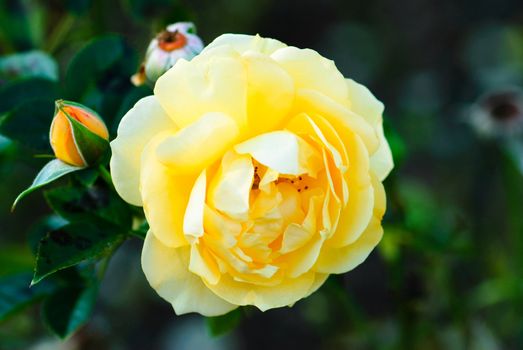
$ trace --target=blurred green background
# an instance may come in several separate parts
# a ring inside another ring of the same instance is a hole
[[[276,38],[290,45],[312,48],[334,61],[342,73],[368,86],[385,105],[386,130],[397,166],[385,183],[388,199],[384,239],[365,263],[346,275],[332,276],[317,293],[291,307],[263,313],[250,307],[243,310],[238,327],[223,336],[211,337],[205,319],[197,315],[175,316],[169,304],[161,300],[147,284],[140,268],[141,240],[128,240],[113,258],[103,281],[93,317],[86,326],[65,342],[58,341],[39,320],[40,306],[34,305],[0,323],[0,349],[432,349],[523,349],[523,139],[519,130],[523,124],[523,104],[518,88],[523,86],[523,2],[516,0],[409,0],[325,1],[228,0],[169,1],[165,0],[63,1],[1,0],[0,11],[0,124],[8,113],[17,113],[23,126],[3,125],[3,131],[24,141],[18,143],[0,135],[0,277],[31,270],[34,259],[29,242],[50,212],[41,192],[32,193],[12,214],[9,209],[16,195],[27,186],[47,159],[35,158],[34,153],[50,154],[47,137],[33,138],[32,129],[51,122],[54,98],[72,99],[92,107],[105,118],[113,137],[119,120],[135,101],[151,92],[147,87],[134,88],[128,79],[135,72],[151,38],[167,24],[184,20],[194,21],[205,44],[224,32],[256,34]],[[477,133],[477,124],[487,125],[487,132]]]

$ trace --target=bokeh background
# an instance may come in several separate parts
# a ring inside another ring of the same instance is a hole
[[[16,107],[26,112],[22,128],[8,131],[30,136],[32,125],[50,121],[55,97],[75,99],[99,111],[114,134],[119,119],[137,99],[151,92],[146,88],[134,88],[128,79],[138,67],[150,39],[167,24],[183,20],[194,21],[205,44],[224,32],[256,34],[276,38],[290,45],[312,48],[334,61],[342,73],[368,86],[385,105],[386,132],[393,150],[396,168],[385,183],[388,199],[384,239],[363,265],[344,275],[334,276],[315,294],[292,307],[263,312],[244,307],[234,330],[220,336],[211,336],[208,320],[196,315],[175,316],[171,308],[150,289],[140,269],[140,239],[129,239],[112,259],[102,284],[94,314],[88,324],[64,343],[53,336],[39,318],[40,305],[32,305],[0,323],[0,349],[414,349],[523,349],[523,148],[518,128],[523,119],[523,109],[518,88],[523,86],[523,2],[516,0],[377,0],[355,1],[207,0],[91,0],[65,1],[1,0],[0,11],[0,119]],[[34,258],[28,242],[51,212],[41,192],[32,193],[12,214],[9,207],[17,194],[27,186],[46,160],[34,157],[35,149],[48,148],[46,138],[20,143],[0,135],[0,278],[33,269]],[[72,65],[76,53],[94,40],[102,40],[90,61]]]

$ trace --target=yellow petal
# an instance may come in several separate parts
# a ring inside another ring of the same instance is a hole
[[[319,115],[325,118],[333,127],[337,132],[343,141],[348,133],[354,133],[361,137],[368,150],[369,154],[375,153],[379,145],[379,140],[376,131],[369,122],[343,105],[339,103],[318,91],[307,89],[298,89],[296,95],[295,112],[298,114],[303,112],[314,118],[314,115]]]
[[[249,131],[249,135],[254,135],[271,130],[280,125],[291,109],[294,99],[294,84],[292,79],[287,72],[271,59],[268,56],[250,51],[241,56],[247,68],[248,90],[248,99],[247,104]]]
[[[351,104],[350,109],[357,114],[369,121],[372,125],[376,125],[382,121],[382,116],[384,109],[384,105],[378,100],[375,97],[366,87],[350,79],[346,79],[346,83],[348,90],[348,94]]]
[[[253,181],[254,169],[251,158],[247,155],[239,155],[233,152],[229,152],[223,157],[221,165],[210,184],[209,189],[209,203],[215,208],[225,213],[234,218],[246,218],[249,210],[249,196]]]
[[[377,151],[370,157],[371,168],[376,175],[381,182],[386,178],[393,168],[394,164],[390,147],[385,137],[382,124],[379,124],[377,128],[380,141],[380,145]]]
[[[329,274],[316,273],[314,281],[305,297],[308,297],[319,289],[327,279],[329,276]]]
[[[204,169],[198,177],[191,191],[188,203],[185,212],[183,223],[183,231],[189,241],[196,239],[204,234],[204,213],[206,189],[206,173]]]
[[[190,271],[198,275],[205,280],[208,284],[216,284],[220,280],[221,274],[218,266],[214,257],[210,253],[207,247],[202,247],[202,243],[196,243],[191,245],[189,266],[188,267]]]
[[[357,240],[367,226],[373,214],[374,205],[374,195],[375,191],[369,171],[369,164],[368,155],[362,141],[354,135],[346,140],[349,152],[350,164],[346,177],[348,185],[349,197],[348,202],[341,214],[337,229],[333,236],[325,244],[335,247],[341,247],[351,243]]]
[[[211,55],[201,55],[189,62],[183,59],[178,60],[175,65],[158,79],[155,86],[154,93],[165,110],[180,128],[186,127],[208,112],[218,112],[229,115],[237,124],[241,131],[246,127],[247,93],[246,69],[238,54],[233,52]]]
[[[142,198],[144,205],[144,212],[151,229],[156,237],[165,245],[175,247],[189,244],[184,234],[183,228],[184,218],[190,195],[198,174],[192,175],[176,175],[169,171],[169,168],[159,161],[156,155],[156,148],[165,138],[170,136],[170,132],[159,134],[153,138],[143,151],[140,182]]]
[[[271,308],[286,306],[295,302],[306,296],[315,280],[315,272],[308,272],[296,278],[287,278],[277,285],[271,286],[263,286],[235,281],[230,275],[223,275],[219,282],[215,285],[207,284],[207,287],[212,290],[215,294],[232,304],[239,305],[253,305],[264,311]]]
[[[229,117],[223,113],[211,112],[203,115],[193,123],[182,129],[173,135],[165,138],[159,145],[157,149],[157,155],[159,160],[170,168],[172,172],[182,174],[198,173],[220,158],[232,145],[238,134],[238,129],[236,123]]]
[[[123,199],[134,205],[141,206],[142,202],[139,190],[140,172],[140,165],[142,152],[146,144],[158,133],[169,129],[176,130],[176,126],[164,111],[154,96],[149,96],[140,100],[136,104],[122,119],[119,125],[116,139],[111,142],[112,155],[110,165],[112,177],[116,190]]]
[[[274,261],[278,264],[283,264],[286,266],[285,271],[287,275],[292,278],[295,278],[308,272],[315,265],[321,250],[324,240],[324,239],[320,234],[316,234],[312,239],[307,242],[305,246],[293,252],[284,255]]]
[[[258,35],[254,36],[241,34],[223,34],[215,39],[204,49],[204,53],[219,46],[229,46],[238,52],[241,53],[248,51],[253,51],[268,55],[281,48],[286,47],[286,45],[278,40],[267,38],[263,38]]]
[[[323,57],[315,51],[310,49],[299,49],[295,47],[285,47],[274,52],[271,57],[283,67],[293,78],[297,88],[316,90],[343,104],[347,102],[348,90],[343,76],[336,67],[334,62]]]
[[[173,248],[165,247],[150,231],[146,237],[143,248],[142,255],[142,268],[151,287],[155,289],[159,295],[171,304],[178,315],[193,312],[197,312],[206,316],[216,316],[224,314],[236,308],[237,306],[229,303],[217,296],[205,286],[200,277],[189,271],[188,267],[190,254],[189,247]]]
[[[312,196],[309,201],[309,209],[301,225],[294,223],[288,225],[283,234],[282,244],[280,250],[280,252],[284,254],[298,249],[305,245],[317,231],[317,226],[316,222],[319,214],[318,210],[321,204],[321,196]]]
[[[61,111],[54,116],[50,129],[50,134],[49,136],[51,145],[54,153],[57,158],[69,164],[81,167],[86,166],[86,162],[78,149],[72,130],[71,123],[63,112]]]
[[[260,163],[282,174],[297,175],[308,173],[312,176],[316,176],[317,172],[321,170],[322,166],[321,155],[305,141],[291,132],[285,131],[274,131],[257,136],[235,146],[236,152],[243,154],[249,154]]]
[[[383,232],[380,221],[381,220],[374,217],[364,232],[355,242],[344,247],[338,248],[334,248],[323,244],[323,248],[313,269],[315,271],[323,273],[344,273],[351,270],[364,261],[381,239]]]
[[[379,138],[380,143],[379,147],[371,157],[371,167],[380,181],[384,180],[393,168],[393,163],[392,154],[388,143],[383,133],[382,116],[384,108],[383,104],[364,86],[352,80],[348,79],[346,81],[349,92],[349,98],[351,102],[351,110],[364,118],[370,122],[376,130]]]

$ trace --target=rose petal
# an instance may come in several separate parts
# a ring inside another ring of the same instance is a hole
[[[224,34],[214,39],[204,50],[204,52],[215,48],[219,46],[230,46],[239,53],[243,53],[247,51],[253,51],[269,55],[275,51],[286,46],[285,44],[277,40],[269,38],[262,38],[258,35],[254,36],[241,34]]]
[[[229,303],[217,296],[205,286],[201,278],[188,270],[190,247],[172,248],[167,247],[160,242],[150,231],[146,237],[142,252],[142,268],[151,287],[155,289],[160,296],[172,304],[175,313],[179,315],[192,312],[197,312],[205,316],[216,316],[224,314],[236,308],[238,306]]]
[[[140,164],[142,152],[146,144],[158,133],[167,130],[171,130],[175,131],[177,127],[167,115],[154,96],[148,96],[138,101],[135,105],[122,119],[119,126],[116,139],[111,142],[112,155],[110,165],[113,182],[117,191],[122,198],[133,205],[142,206],[142,201],[139,190],[140,172]]]
[[[209,203],[215,208],[227,214],[233,218],[246,218],[249,210],[249,201],[250,191],[253,183],[254,169],[251,158],[247,155],[239,155],[233,152],[229,152],[223,157],[221,165],[210,184],[209,189]]]
[[[314,177],[322,167],[321,155],[315,149],[293,133],[286,131],[275,131],[257,136],[235,146],[236,153],[245,154],[249,154],[260,163],[282,174],[294,175],[298,175],[307,173]]]
[[[262,286],[236,281],[228,275],[223,275],[219,282],[215,285],[206,284],[215,294],[232,304],[239,305],[253,305],[264,311],[268,309],[285,306],[295,302],[305,296],[309,291],[315,280],[315,272],[308,272],[296,278],[287,278],[277,285],[271,286]]]
[[[175,65],[158,79],[155,86],[154,93],[164,109],[180,128],[186,127],[208,112],[221,112],[231,117],[242,131],[247,125],[246,117],[247,91],[246,68],[236,53],[222,50],[219,54],[211,55],[201,55],[189,62],[183,59],[178,60]]]
[[[166,137],[159,145],[157,149],[157,155],[159,160],[170,168],[173,173],[186,174],[198,173],[220,158],[232,145],[239,132],[237,126],[233,120],[223,113],[212,112],[205,114],[194,122],[171,136]]]
[[[297,88],[316,90],[338,102],[343,104],[347,103],[348,90],[343,76],[336,67],[334,62],[321,56],[318,52],[310,49],[300,49],[290,46],[275,51],[271,56],[278,63],[291,75]]]

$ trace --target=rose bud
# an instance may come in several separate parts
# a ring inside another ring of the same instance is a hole
[[[94,111],[85,106],[77,103],[61,100],[57,100],[55,104],[55,113],[50,130],[50,142],[56,157],[64,162],[75,166],[84,167],[92,164],[99,160],[107,148],[108,144],[109,134],[107,129],[101,117]]]
[[[479,98],[477,102],[472,107],[470,111],[468,121],[479,135],[492,138],[499,137],[510,137],[519,134],[523,131],[523,92],[517,88],[506,88],[489,92]]]
[[[167,26],[165,30],[159,33],[151,42],[147,50],[144,62],[141,65],[138,72],[130,78],[134,85],[139,86],[145,83],[153,85],[159,77],[169,69],[181,58],[189,60],[201,52],[204,46],[202,41],[195,33],[195,27],[193,23],[187,22],[179,22]]]

